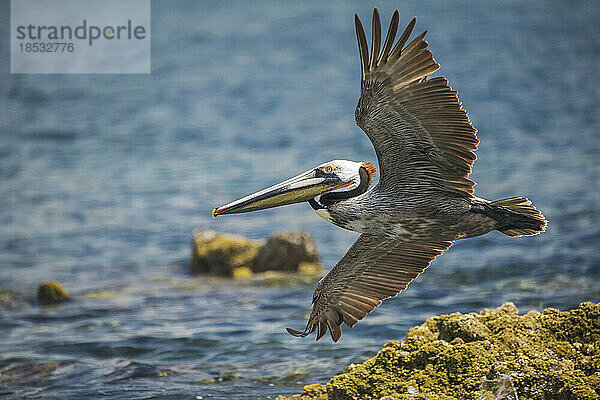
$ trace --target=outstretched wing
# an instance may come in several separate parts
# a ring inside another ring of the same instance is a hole
[[[399,18],[398,10],[394,13],[386,39],[381,52],[381,27],[378,10],[374,9],[373,17],[371,51],[369,55],[365,34],[359,18],[355,15],[355,21],[362,69],[361,92],[355,115],[357,124],[363,129],[373,143],[379,162],[381,177],[380,186],[408,190],[433,186],[462,194],[472,194],[474,183],[468,179],[478,142],[474,129],[455,92],[448,85],[448,81],[443,77],[428,79],[431,74],[439,68],[424,39],[426,30],[404,47],[416,23],[416,18],[412,20],[394,47]]]
[[[420,243],[400,241],[391,237],[371,234],[362,234],[339,262],[320,281],[313,295],[313,309],[304,332],[288,328],[288,332],[296,336],[306,336],[318,329],[317,340],[324,336],[329,328],[333,340],[337,342],[341,336],[341,324],[345,323],[351,327],[361,320],[385,299],[396,295],[429,266],[430,262],[451,246],[452,242],[445,241]]]

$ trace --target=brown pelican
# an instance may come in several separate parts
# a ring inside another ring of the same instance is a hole
[[[360,97],[355,113],[356,124],[364,130],[375,148],[380,170],[380,181],[371,187],[376,170],[372,163],[336,160],[325,163],[283,182],[213,210],[213,215],[240,213],[306,201],[324,218],[334,224],[361,234],[345,255],[319,282],[313,296],[313,308],[304,332],[286,328],[292,335],[304,337],[317,330],[317,341],[329,330],[333,340],[337,342],[341,336],[341,323],[353,326],[387,298],[395,296],[428,267],[432,260],[449,248],[455,240],[477,236],[496,230],[510,236],[530,236],[544,231],[547,223],[542,214],[525,197],[513,197],[492,202],[473,196],[474,182],[468,179],[478,143],[476,132],[458,98],[444,77],[429,78],[439,67],[427,47],[424,31],[405,46],[417,20],[412,19],[394,46],[399,20],[398,10],[393,14],[387,36],[381,49],[381,28],[378,10],[373,13],[371,50],[369,54],[366,38],[360,19],[355,14],[355,21],[362,72]]]

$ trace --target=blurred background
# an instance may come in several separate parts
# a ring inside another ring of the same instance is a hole
[[[408,329],[435,314],[476,311],[512,300],[522,312],[551,306],[567,310],[586,300],[600,301],[600,161],[600,87],[595,80],[600,59],[600,3],[551,1],[455,2],[388,1],[222,2],[152,2],[152,73],[148,75],[18,75],[9,73],[9,1],[0,2],[0,298],[0,395],[36,398],[200,398],[259,399],[300,392],[304,383],[325,382],[349,364],[370,358],[387,340],[403,338]],[[402,28],[417,15],[416,33],[427,29],[430,47],[442,68],[433,76],[446,76],[457,91],[481,139],[472,178],[479,183],[475,194],[490,200],[524,194],[549,218],[549,229],[538,237],[513,239],[498,233],[458,242],[398,297],[387,301],[334,345],[329,338],[318,342],[290,337],[283,328],[304,326],[315,284],[269,285],[189,277],[190,238],[194,229],[210,229],[259,238],[284,230],[303,229],[313,234],[325,265],[331,267],[357,237],[320,219],[307,204],[212,219],[211,209],[332,159],[377,160],[367,136],[354,124],[354,109],[358,99],[360,70],[353,18],[356,11],[369,31],[372,8],[378,6],[386,29],[394,9],[400,10]],[[40,280],[59,280],[75,300],[57,307],[40,307],[34,297]],[[92,291],[103,291],[113,295],[85,296]]]

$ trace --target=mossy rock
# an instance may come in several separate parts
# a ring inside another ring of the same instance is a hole
[[[477,314],[472,313],[468,314],[464,314],[456,313],[457,314],[446,315],[439,317],[432,318],[433,327],[439,332],[438,339],[444,340],[450,342],[457,338],[461,339],[464,342],[483,340],[490,336],[491,332],[489,328],[477,318]]]
[[[404,340],[388,342],[376,356],[359,365],[350,365],[348,369],[324,385],[316,384],[306,386],[303,394],[281,399],[307,400],[312,399],[414,399],[463,400],[495,399],[546,400],[591,400],[600,398],[600,305],[588,302],[573,310],[564,312],[549,308],[542,313],[535,311],[519,316],[517,308],[511,303],[506,303],[497,309],[468,314],[457,313],[430,318],[420,326],[410,329]]]
[[[298,231],[283,232],[270,236],[265,243],[259,250],[253,261],[253,271],[257,272],[261,272],[269,270],[293,272],[298,272],[299,268],[302,263],[319,263],[319,257],[316,245],[310,234]]]
[[[192,258],[190,267],[190,271],[194,274],[206,273],[211,274],[232,276],[234,270],[243,267],[250,268],[255,257],[262,243],[257,241],[245,238],[240,236],[227,234],[220,234],[213,231],[202,231],[195,232],[192,241]]]
[[[61,284],[55,281],[45,281],[40,284],[38,288],[37,295],[38,300],[42,304],[57,304],[65,301],[69,299],[69,295],[68,294],[61,285]]]

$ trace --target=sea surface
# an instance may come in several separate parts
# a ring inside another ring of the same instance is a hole
[[[313,1],[292,2],[152,2],[152,73],[148,75],[10,75],[8,50],[9,2],[0,2],[0,345],[0,397],[58,399],[108,398],[123,399],[261,399],[300,392],[304,383],[325,382],[350,364],[372,357],[387,340],[403,338],[409,328],[436,314],[479,311],[512,300],[522,312],[549,307],[571,309],[583,301],[600,301],[600,86],[597,81],[600,56],[600,3],[551,1],[454,2],[386,2]],[[313,234],[326,267],[333,266],[357,236],[321,220],[307,204],[213,219],[211,209],[332,159],[376,161],[369,139],[354,123],[360,71],[353,19],[356,11],[370,30],[371,11],[377,5],[387,26],[393,10],[399,9],[403,26],[416,14],[418,32],[428,29],[428,42],[442,68],[433,76],[445,75],[457,90],[481,140],[472,177],[478,182],[476,195],[489,199],[525,194],[550,220],[547,232],[532,238],[512,238],[496,233],[456,243],[402,294],[389,300],[353,329],[344,329],[342,341],[299,339],[285,333],[285,327],[304,327],[315,282],[236,281],[189,276],[190,238],[196,228],[239,234],[258,239],[283,230],[306,230]],[[55,307],[40,306],[34,298],[38,283],[57,279],[71,295],[72,301]]]

